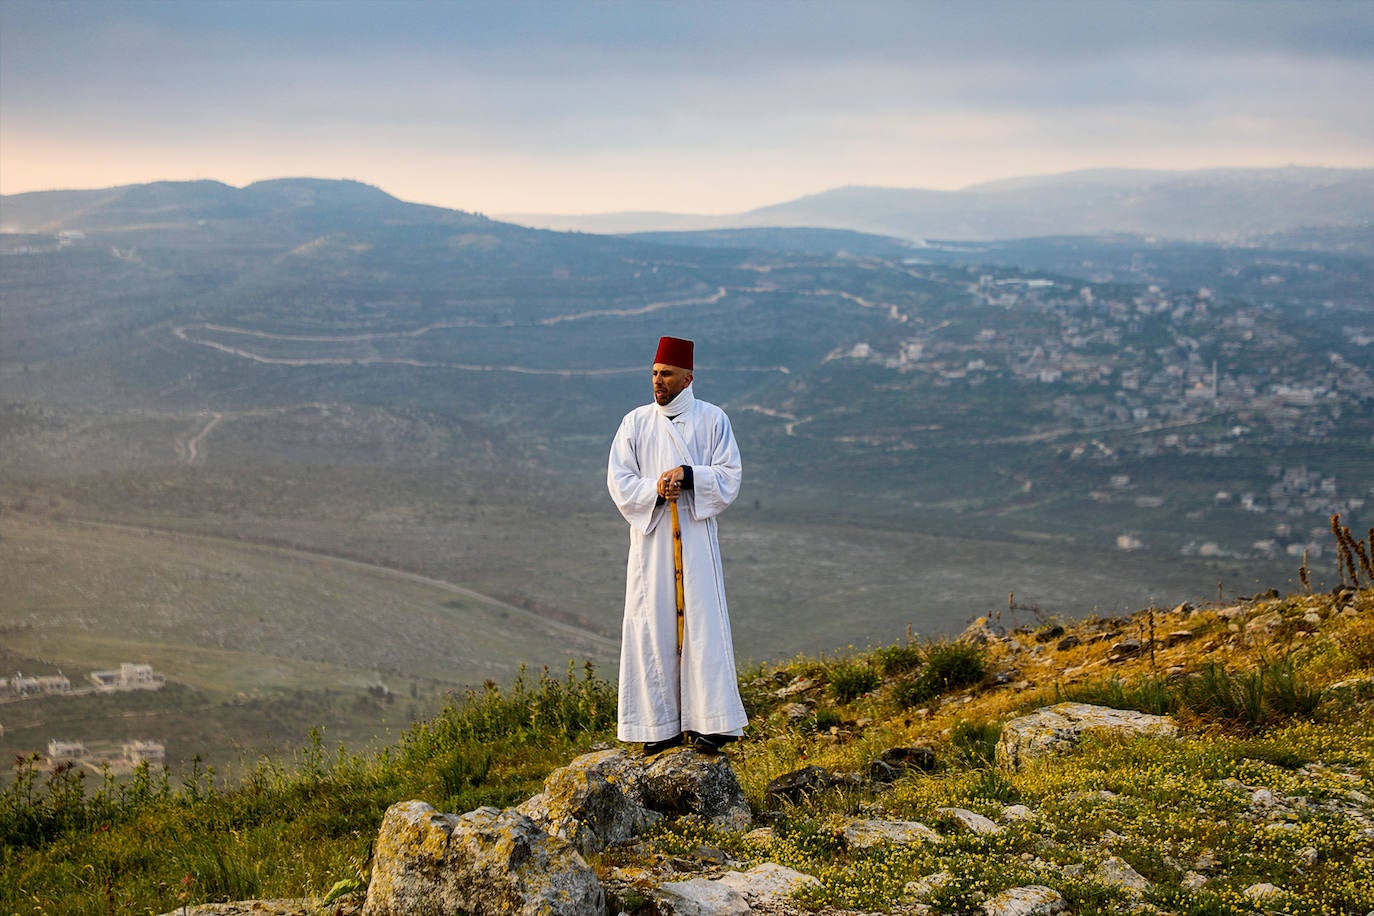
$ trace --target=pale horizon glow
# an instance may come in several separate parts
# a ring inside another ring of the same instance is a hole
[[[95,188],[162,180],[212,179],[236,186],[283,177],[347,178],[371,184],[401,199],[494,215],[662,211],[698,214],[736,213],[850,185],[954,190],[987,181],[1092,168],[1374,167],[1374,4],[1362,2],[1079,2],[779,2],[610,4],[594,2],[433,3],[301,0],[174,3],[7,0],[0,4],[0,193]]]

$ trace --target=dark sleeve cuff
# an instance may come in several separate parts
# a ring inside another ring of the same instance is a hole
[[[694,475],[691,465],[682,465],[684,476],[681,483],[682,489],[686,490],[690,490],[694,489]]]

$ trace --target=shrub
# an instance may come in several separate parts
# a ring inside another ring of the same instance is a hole
[[[838,663],[828,673],[829,687],[831,694],[841,703],[848,702],[877,688],[881,682],[878,674],[867,663]]]
[[[986,674],[987,668],[986,655],[980,647],[968,643],[952,642],[934,644],[928,649],[924,674],[928,675],[934,683],[940,686],[942,692],[978,684]]]
[[[1057,684],[1055,688],[1056,702],[1069,701],[1105,706],[1117,709],[1133,710],[1154,715],[1166,715],[1176,711],[1177,703],[1167,680],[1147,675],[1128,684],[1118,677],[1082,684],[1065,691]]]
[[[891,693],[894,704],[900,708],[908,708],[926,703],[946,692],[977,684],[985,677],[987,669],[986,655],[981,648],[967,643],[934,643],[925,650],[924,665],[915,676],[900,677],[895,681]]]
[[[1267,663],[1256,669],[1240,674],[1233,674],[1220,664],[1208,662],[1199,673],[1180,682],[1180,705],[1199,717],[1216,721],[1221,724],[1235,724],[1252,731],[1281,720],[1308,716],[1315,711],[1321,700],[1321,690],[1307,683],[1296,673],[1291,659]]]
[[[894,684],[892,690],[892,700],[897,707],[904,709],[918,706],[927,702],[939,695],[939,691],[929,678],[923,676],[899,678]]]
[[[839,727],[843,721],[840,715],[832,709],[818,709],[815,713],[803,721],[798,729],[804,733],[816,733],[829,731],[832,727]]]
[[[874,661],[882,676],[889,678],[914,671],[920,668],[925,658],[919,647],[908,643],[879,647],[873,654]]]
[[[608,729],[616,720],[615,686],[597,677],[590,662],[586,663],[582,677],[577,676],[575,663],[570,663],[566,679],[561,681],[551,676],[546,667],[535,686],[528,684],[523,667],[507,694],[494,681],[487,681],[481,693],[471,689],[460,701],[450,704],[430,721],[417,724],[402,739],[403,760],[428,759],[452,745],[469,741],[481,742],[499,738],[546,740],[551,735],[567,738]]]

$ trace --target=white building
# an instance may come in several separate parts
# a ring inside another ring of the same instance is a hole
[[[74,742],[51,739],[48,744],[47,756],[50,763],[55,763],[79,760],[88,756],[88,752],[83,742]]]
[[[145,740],[131,740],[125,742],[122,747],[123,757],[130,765],[137,765],[144,762],[151,764],[161,764],[165,762],[166,754],[165,745],[160,742]]]
[[[165,676],[155,672],[150,664],[123,663],[119,670],[90,671],[89,677],[98,690],[105,692],[159,689],[165,685]]]

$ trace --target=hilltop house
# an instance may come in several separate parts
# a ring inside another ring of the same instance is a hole
[[[53,739],[48,742],[47,757],[50,764],[75,761],[86,758],[89,753],[83,742],[75,742]]]
[[[69,679],[62,674],[43,676],[25,676],[18,672],[15,677],[4,681],[0,681],[0,688],[6,688],[5,692],[12,696],[24,697],[40,695],[62,694],[71,692],[71,685]]]
[[[89,675],[97,690],[104,692],[135,690],[155,690],[165,686],[165,676],[155,672],[150,664],[123,663],[118,670],[91,671]]]
[[[165,745],[160,742],[133,739],[123,743],[122,750],[124,760],[131,765],[137,765],[144,762],[160,765],[165,762],[166,754]]]

